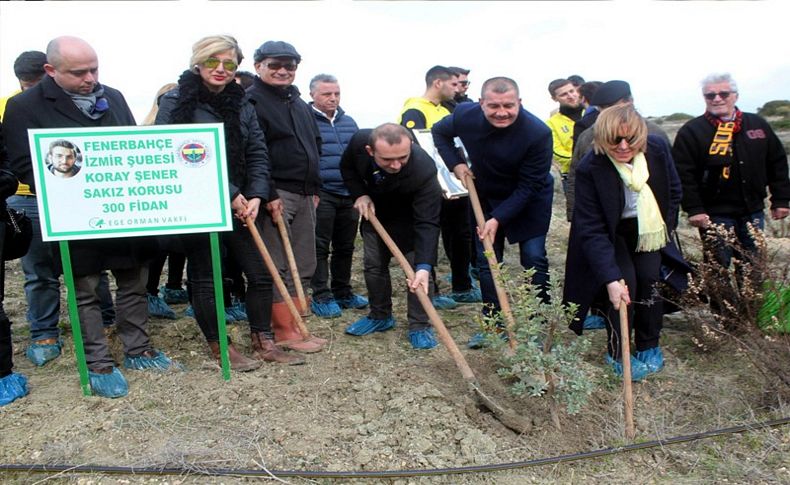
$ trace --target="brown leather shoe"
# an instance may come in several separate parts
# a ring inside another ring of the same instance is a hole
[[[272,304],[272,314],[271,321],[272,329],[275,335],[275,342],[279,347],[287,348],[304,353],[313,353],[321,351],[329,341],[312,336],[307,339],[303,338],[301,332],[298,330],[296,322],[285,302],[277,302]]]
[[[298,365],[306,363],[304,359],[301,355],[286,352],[277,347],[272,339],[266,338],[265,334],[261,332],[260,333],[252,332],[251,334],[252,346],[254,350],[253,357],[258,360],[262,361],[282,363],[290,365]]]
[[[260,361],[248,358],[236,350],[230,342],[228,345],[228,353],[231,369],[236,371],[243,372],[251,371],[258,368],[263,364]],[[208,342],[211,352],[213,358],[221,365],[220,347],[219,342]]]

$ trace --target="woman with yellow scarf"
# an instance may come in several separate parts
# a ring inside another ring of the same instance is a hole
[[[681,197],[681,187],[668,144],[659,137],[649,136],[645,122],[630,103],[603,109],[594,126],[594,148],[581,161],[576,173],[576,197],[566,262],[564,301],[578,304],[577,320],[570,327],[578,334],[582,334],[582,323],[593,299],[608,300],[606,320],[609,350],[605,360],[619,376],[623,374],[620,341],[619,308],[622,303],[628,305],[629,317],[634,334],[636,354],[630,357],[633,380],[639,380],[663,367],[664,361],[659,342],[663,314],[661,300],[654,290],[658,281],[661,261],[660,250],[666,246],[677,222],[677,210]]]

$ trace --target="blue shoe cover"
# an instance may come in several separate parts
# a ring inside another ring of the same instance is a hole
[[[488,347],[490,345],[487,339],[490,334],[486,333],[480,332],[475,334],[471,337],[467,343],[467,347],[470,349],[479,349]],[[506,342],[508,341],[508,335],[503,331],[497,334],[500,338],[502,340]]]
[[[166,303],[171,304],[177,304],[188,303],[188,294],[186,290],[182,288],[180,289],[170,289],[165,286],[161,286],[159,289],[163,299]]]
[[[139,370],[145,370],[149,369],[163,371],[172,369],[176,370],[183,371],[184,367],[179,363],[174,361],[168,357],[162,352],[157,350],[153,350],[154,355],[150,356],[143,354],[136,356],[125,356],[124,363],[124,367],[128,369]]]
[[[437,346],[437,340],[436,340],[433,328],[428,327],[420,330],[410,330],[408,334],[411,344],[414,349],[431,349]]]
[[[462,292],[452,292],[451,297],[456,303],[477,303],[482,302],[482,298],[481,291],[474,287],[469,290]]]
[[[26,396],[29,392],[27,386],[27,379],[24,375],[16,373],[12,373],[0,379],[0,407],[10,403],[19,398]]]
[[[237,322],[244,321],[248,321],[248,316],[246,312],[246,306],[240,301],[234,298],[233,301],[232,306],[225,308],[226,316],[229,315]]]
[[[176,319],[177,317],[175,313],[162,298],[148,294],[147,297],[149,315],[155,317],[170,319]]]
[[[113,367],[113,373],[105,374],[89,371],[89,380],[90,386],[94,394],[101,397],[112,398],[122,397],[128,395],[128,383],[123,375],[117,367]]]
[[[458,305],[458,303],[450,297],[438,295],[432,298],[432,303],[435,309],[440,310],[455,309]]]
[[[226,307],[224,311],[226,323],[234,323],[238,321],[232,311],[232,307]]]
[[[317,316],[323,318],[335,318],[341,316],[342,314],[341,308],[335,300],[330,299],[323,301],[311,301],[310,306],[313,313]]]
[[[633,356],[630,356],[631,370],[631,381],[640,381],[646,377],[649,373],[647,366],[642,362],[638,360]],[[622,363],[614,360],[608,353],[605,359],[606,363],[612,367],[616,375],[622,377],[623,375],[623,370]]]
[[[664,365],[664,358],[660,347],[656,347],[643,351],[638,351],[635,356],[638,360],[645,364],[648,369],[649,373],[654,373],[660,371]]]
[[[583,330],[597,330],[606,328],[606,324],[604,318],[598,315],[589,314],[585,319],[583,323]]]
[[[345,298],[336,299],[337,304],[343,309],[362,309],[367,307],[369,303],[368,299],[360,295],[353,294],[349,297]]]
[[[192,304],[188,305],[184,312],[184,316],[186,317],[195,318],[195,315],[193,306],[191,305]]]
[[[384,319],[372,319],[367,316],[358,320],[346,328],[345,332],[350,335],[361,336],[367,335],[374,332],[383,332],[392,329],[395,325],[395,321],[394,317],[390,316]]]
[[[37,366],[42,366],[60,356],[62,345],[62,341],[58,338],[55,344],[42,344],[35,341],[30,344],[26,351],[26,355],[31,362]]]

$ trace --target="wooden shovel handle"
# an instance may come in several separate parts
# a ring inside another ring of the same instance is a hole
[[[306,310],[307,304],[305,293],[302,284],[289,236],[287,228],[281,213],[278,212],[274,219],[275,224],[277,225],[289,266],[290,271],[301,307]],[[284,299],[290,299],[290,296],[286,289],[286,293],[281,293]]]
[[[433,306],[428,295],[417,289],[416,294],[421,304],[428,315],[429,319],[435,330],[441,342],[445,346],[461,372],[464,379],[470,382],[476,382],[476,378],[472,370],[458,348],[455,342],[452,338],[438,313]],[[403,254],[389,235],[375,215],[369,212],[368,220],[374,228],[379,236],[384,242],[401,267],[408,278],[413,281],[415,277],[415,273]]]
[[[505,317],[505,326],[510,350],[514,353],[517,343],[514,332],[515,321],[509,301],[508,295],[501,283],[500,268],[493,247],[493,242],[489,237],[483,238],[483,244],[490,269],[500,307]],[[478,227],[481,232],[485,224],[485,219],[471,172],[466,172],[465,177],[465,181],[469,196]]]
[[[245,222],[258,249],[264,260],[266,266],[272,277],[276,287],[283,297],[291,313],[295,320],[300,333],[305,340],[309,339],[311,336],[304,323],[298,310],[289,294],[286,286],[282,279],[276,266],[264,242],[261,237],[254,219],[248,215]]]
[[[630,361],[630,335],[628,319],[628,309],[626,303],[621,300],[619,308],[619,315],[621,338],[621,357],[623,372],[624,413],[626,435],[628,439],[633,439],[635,435],[634,420],[633,414],[634,410],[631,375],[632,375]],[[620,284],[625,285],[624,280],[620,280]]]

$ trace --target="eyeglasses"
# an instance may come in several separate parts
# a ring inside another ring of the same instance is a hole
[[[614,138],[612,145],[616,146],[620,145],[623,140],[625,140],[628,145],[632,145],[635,144],[636,140],[636,136],[632,135],[633,136],[618,136]]]
[[[465,80],[461,81],[458,81],[458,85],[459,84],[463,86],[467,86],[471,83],[469,82],[471,81]]]
[[[209,57],[211,58],[206,59],[202,64],[205,68],[210,69],[214,69],[218,67],[221,63],[226,71],[234,71],[238,68],[238,64],[234,61],[230,59],[221,60],[217,58]]]
[[[298,64],[293,62],[284,63],[282,62],[275,61],[273,62],[266,63],[266,67],[271,70],[276,71],[284,68],[288,71],[293,71],[297,70]]]
[[[707,100],[714,100],[718,95],[722,100],[726,100],[731,94],[735,94],[738,92],[732,91],[721,91],[719,92],[715,92],[705,93],[704,96]]]

